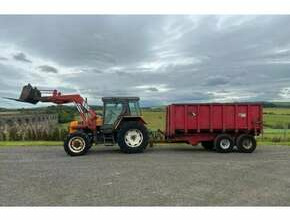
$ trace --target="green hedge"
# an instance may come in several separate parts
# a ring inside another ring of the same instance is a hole
[[[47,130],[38,130],[36,131],[31,129],[27,129],[27,130],[23,132],[18,131],[15,127],[10,129],[6,132],[1,134],[0,137],[0,141],[40,141],[38,140],[47,141],[63,141],[67,135],[68,133],[67,129],[55,127]]]

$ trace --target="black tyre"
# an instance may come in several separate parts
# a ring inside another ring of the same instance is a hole
[[[123,124],[118,132],[117,137],[117,141],[120,148],[122,152],[127,153],[138,153],[143,152],[146,148],[148,144],[149,139],[148,132],[145,126],[141,123],[133,121],[129,121],[131,122],[126,122]]]
[[[238,147],[239,152],[246,153],[252,153],[256,148],[256,146],[257,144],[255,139],[254,136],[245,134],[243,134],[239,136],[236,141],[237,149]]]
[[[91,148],[94,144],[94,139],[93,135],[89,135],[91,136],[88,136],[90,144],[89,143],[88,150],[91,149]]]
[[[214,141],[214,145],[216,149],[217,152],[224,153],[228,153],[232,151],[233,149],[234,143],[233,138],[229,135],[225,134],[221,134],[217,136]]]
[[[89,138],[85,133],[79,132],[74,132],[76,133],[69,134],[66,139],[64,143],[64,149],[67,154],[71,156],[80,156],[86,154],[87,152],[91,147],[91,142]]]
[[[202,144],[201,145],[207,150],[214,150],[214,145],[213,141],[204,141],[200,143]]]

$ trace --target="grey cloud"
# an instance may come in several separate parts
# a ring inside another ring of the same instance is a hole
[[[107,66],[131,63],[137,61],[141,61],[146,57],[150,57],[150,51],[154,37],[151,32],[160,28],[165,17],[153,16],[137,16],[133,17],[124,15],[98,16],[85,15],[81,16],[49,16],[43,15],[41,16],[18,16],[2,17],[0,24],[9,34],[10,39],[16,41],[21,41],[25,40],[22,46],[28,48],[33,48],[35,54],[49,57],[67,66],[74,65],[81,65],[85,64]],[[20,28],[8,28],[15,26]],[[5,38],[0,36],[0,40]]]
[[[1,97],[3,97],[18,98],[23,85],[23,82],[26,82],[28,78],[27,77],[26,75],[20,72],[16,69],[8,67],[3,63],[4,64],[0,64],[0,79],[1,77],[0,83],[0,107],[6,107],[24,106],[20,104],[15,102],[3,99],[1,99]]]
[[[57,80],[51,79],[52,87],[67,88],[75,88],[85,96],[89,97],[92,104],[100,102],[100,96],[117,95],[138,95],[146,105],[155,105],[174,102],[205,102],[214,101],[224,98],[230,98],[234,100],[251,101],[289,100],[290,97],[282,97],[281,92],[290,87],[290,42],[289,15],[265,16],[205,16],[201,15],[191,16],[131,16],[123,15],[115,16],[101,15],[67,16],[1,16],[0,23],[0,45],[5,42],[23,52],[15,59],[25,62],[31,61],[27,57],[33,57],[33,62],[27,69],[13,59],[6,62],[1,62],[0,71],[6,83],[18,88],[25,82],[33,82],[37,84],[44,84],[48,72],[59,73]],[[57,64],[57,68],[43,64],[47,60]],[[7,58],[11,55],[0,54]],[[10,77],[4,78],[9,71]],[[161,91],[158,85],[167,91]],[[37,63],[37,58],[44,62]],[[146,89],[136,89],[141,86]]]
[[[16,70],[18,69],[12,68],[4,63],[0,63],[0,73],[1,83],[11,86],[15,86],[10,82],[16,79],[22,79],[26,77],[25,74],[24,74],[20,72]]]
[[[28,59],[27,58],[25,54],[21,52],[16,54],[13,56],[14,59],[19,61],[31,63],[32,61]]]
[[[58,73],[58,69],[54,67],[47,65],[44,65],[37,67],[44,72],[47,72]]]
[[[153,92],[158,92],[159,90],[158,89],[154,87],[151,87],[146,90]]]
[[[214,77],[209,79],[208,79],[206,83],[206,85],[211,86],[224,85],[228,83],[229,83],[230,80],[228,78],[224,77]]]
[[[4,61],[9,60],[5,57],[1,57],[0,55],[0,61]]]

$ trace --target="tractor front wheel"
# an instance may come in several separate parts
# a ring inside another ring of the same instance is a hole
[[[122,152],[127,153],[138,153],[143,152],[146,148],[148,144],[149,139],[148,132],[146,128],[142,123],[134,121],[129,121],[131,122],[126,122],[123,124],[118,132],[117,139],[118,144]]]
[[[87,134],[80,132],[74,132],[76,133],[69,134],[66,139],[64,143],[64,149],[67,154],[71,156],[80,156],[86,154],[88,150],[89,150],[91,146],[91,142]]]

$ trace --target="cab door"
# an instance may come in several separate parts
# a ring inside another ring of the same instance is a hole
[[[114,102],[107,102],[109,103],[105,103],[104,114],[104,125],[111,125],[115,124],[120,115],[123,114],[124,110],[124,106],[122,102],[118,102],[112,103]]]

